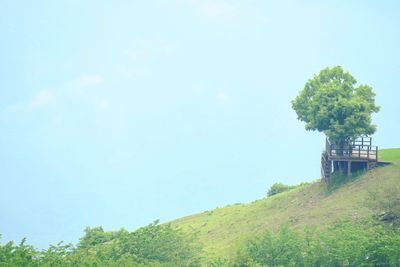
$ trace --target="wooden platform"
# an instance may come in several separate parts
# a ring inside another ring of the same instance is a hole
[[[337,151],[335,150],[331,150],[330,157],[332,160],[343,161],[350,161],[348,160],[355,161],[377,161],[377,151],[368,149],[360,150],[359,151],[356,147],[355,151],[354,149],[347,154],[342,155],[338,155]]]
[[[326,141],[326,146],[324,151],[321,156],[321,174],[322,178],[326,183],[329,186],[331,182],[330,177],[333,170],[333,166],[337,166],[340,161],[343,166],[343,162],[347,162],[346,166],[347,170],[347,175],[352,176],[352,168],[359,169],[370,169],[375,167],[378,163],[378,146],[372,146],[371,137],[360,137],[359,139],[355,140],[344,145],[339,146],[331,143],[327,138]]]

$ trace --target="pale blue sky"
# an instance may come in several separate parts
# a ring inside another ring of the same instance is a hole
[[[398,80],[400,72],[400,4],[396,1],[238,1],[234,0],[82,1],[34,1],[0,0],[0,232],[5,240],[28,237],[28,242],[40,247],[62,240],[76,242],[86,226],[103,225],[108,231],[122,227],[132,230],[158,219],[164,222],[179,217],[236,202],[247,202],[264,196],[268,187],[276,181],[293,184],[318,179],[320,154],[323,148],[324,135],[305,131],[303,123],[297,121],[290,102],[311,76],[322,68],[339,64],[352,73],[359,82],[373,86],[382,112],[373,117],[378,129],[373,142],[380,147],[399,147],[400,113]]]

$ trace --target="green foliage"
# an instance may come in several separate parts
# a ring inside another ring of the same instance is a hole
[[[102,227],[88,228],[85,229],[85,234],[80,240],[76,247],[70,244],[59,243],[51,246],[46,250],[40,251],[31,246],[25,244],[25,238],[18,246],[11,242],[0,246],[0,267],[7,266],[99,266],[192,266],[198,266],[199,259],[194,254],[194,252],[201,249],[194,239],[189,239],[180,232],[169,225],[159,225],[157,221],[134,232],[129,232],[123,229],[113,232],[105,232]]]
[[[85,234],[80,240],[78,247],[80,249],[87,249],[97,245],[100,244],[104,243],[111,240],[112,238],[112,234],[110,233],[104,232],[103,228],[100,226],[92,228],[88,227],[84,230]]]
[[[40,251],[42,252],[37,252],[38,255],[37,260],[39,264],[39,266],[62,266],[71,265],[72,263],[69,259],[73,251],[73,245],[71,244],[63,244],[63,242],[60,242],[56,245],[52,245],[46,250]]]
[[[274,183],[269,189],[267,192],[267,196],[272,196],[277,194],[280,193],[287,191],[296,187],[297,186],[292,186],[286,185],[282,183],[278,182],[279,183]]]
[[[298,232],[285,226],[280,228],[278,232],[274,234],[267,230],[262,236],[253,237],[247,244],[243,250],[238,253],[239,257],[237,259],[236,266],[351,266],[399,266],[400,262],[400,231],[373,225],[370,222],[365,225],[357,223],[342,222],[323,231],[316,228],[306,228],[304,232]]]
[[[298,119],[306,123],[305,128],[308,130],[317,130],[324,133],[334,142],[342,142],[363,135],[369,135],[375,132],[376,126],[371,123],[371,114],[379,111],[379,107],[375,103],[375,95],[369,85],[362,85],[356,86],[356,80],[351,74],[343,70],[341,66],[335,67],[322,69],[318,75],[314,75],[312,79],[308,80],[304,88],[292,102],[292,106],[298,115]]]
[[[297,266],[299,262],[298,260],[302,256],[299,254],[301,242],[299,235],[295,232],[288,229],[290,228],[286,227],[282,227],[278,234],[274,235],[270,231],[266,231],[261,237],[257,237],[249,241],[247,248],[248,257],[245,262],[248,262],[250,258],[254,262],[255,262],[264,266]]]
[[[177,265],[183,264],[184,265],[195,263],[196,259],[194,259],[193,252],[194,249],[198,249],[193,241],[186,237],[177,230],[172,228],[170,225],[160,225],[156,222],[145,227],[143,227],[132,233],[127,233],[117,240],[114,248],[118,256],[119,255],[130,255],[135,257],[138,262],[144,262],[149,261],[156,262],[173,263]]]
[[[2,246],[0,244],[0,266],[22,266],[20,267],[29,266],[36,266],[35,261],[36,261],[37,253],[33,246],[26,244],[26,239],[24,238],[17,246],[11,241]]]
[[[213,258],[208,261],[207,264],[208,267],[218,267],[231,266],[235,263],[231,260],[226,258],[216,257],[218,258]]]
[[[250,237],[239,249],[235,258],[213,258],[206,263],[207,266],[250,266],[254,267],[267,266],[400,266],[400,230],[384,227],[371,221],[368,222],[343,222],[323,230],[309,227],[300,232],[293,229],[286,225],[282,226],[276,233],[267,230],[261,235]],[[61,266],[135,266],[139,267],[162,266],[200,266],[199,261],[187,247],[193,247],[192,243],[184,243],[170,226],[161,226],[155,223],[142,228],[134,232],[122,231],[106,233],[115,237],[111,242],[98,243],[92,247],[81,248],[75,248],[70,244],[60,243],[40,252],[26,243],[24,238],[17,246],[12,241],[0,246],[0,266]]]

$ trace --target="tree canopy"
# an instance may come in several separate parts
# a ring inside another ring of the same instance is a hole
[[[304,121],[306,130],[317,130],[324,133],[332,142],[340,142],[347,141],[362,135],[372,135],[376,130],[376,126],[372,124],[371,114],[379,111],[379,107],[375,103],[375,95],[371,86],[365,85],[357,85],[357,81],[350,73],[345,71],[340,65],[335,67],[322,69],[318,75],[314,75],[306,84],[304,88],[292,102],[292,107],[296,112],[299,120]]]

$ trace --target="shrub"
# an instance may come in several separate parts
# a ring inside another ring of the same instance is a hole
[[[283,184],[284,183],[274,183],[269,189],[267,193],[267,196],[272,196],[282,192],[284,192],[289,190],[295,188],[295,186],[291,186]]]

